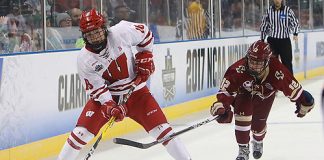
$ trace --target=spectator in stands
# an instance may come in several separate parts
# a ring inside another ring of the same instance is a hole
[[[72,20],[72,26],[79,26],[80,19],[82,12],[79,8],[73,8],[67,12],[69,13],[69,14]]]
[[[57,13],[56,18],[56,26],[59,28],[55,28],[60,34],[63,39],[63,42],[65,49],[70,48],[74,48],[74,45],[76,40],[79,36],[79,34],[81,34],[78,29],[72,27],[72,20],[70,16],[66,13],[65,12],[63,13]],[[76,30],[77,32],[74,31]]]
[[[28,17],[30,18],[29,21],[33,20],[31,16],[33,9],[31,5],[27,3],[23,3],[21,7],[18,3],[12,3],[11,6],[11,10],[9,14],[7,16],[7,27],[8,35],[7,33],[9,43],[8,47],[8,51],[9,53],[16,52],[27,52],[32,51],[32,39],[30,35],[33,31],[33,25],[28,25],[28,27],[27,28],[26,20],[23,14]],[[29,23],[32,24],[34,23]]]
[[[52,26],[50,18],[52,17],[48,16],[46,20],[46,24],[47,28],[46,29],[46,33],[47,37],[45,38],[46,40],[46,46],[47,46],[46,50],[64,49],[65,47],[63,43],[63,39],[60,33],[55,29]]]
[[[26,27],[24,31],[20,37],[20,50],[21,52],[25,52],[38,51],[43,49],[42,46],[42,39],[40,34],[43,34],[43,22],[42,20],[43,16],[42,14],[40,1],[30,0],[26,0],[21,6],[21,13],[25,19],[26,23]]]
[[[30,35],[26,33],[23,33],[20,38],[20,42],[19,51],[22,52],[31,52],[32,50],[32,39]]]
[[[19,22],[14,18],[9,18],[7,22],[8,34],[7,33],[9,43],[8,48],[9,53],[18,52],[19,50],[19,39],[18,30]]]
[[[16,52],[31,52],[33,47],[32,39],[29,33],[26,32],[22,33],[18,33],[18,26],[19,22],[14,19],[10,18],[7,23],[10,24],[9,33],[8,31],[9,45],[9,53]]]
[[[242,12],[243,8],[242,8],[243,6],[242,2],[239,0],[232,4],[231,9],[233,11],[231,11],[233,15],[233,24],[234,30],[238,30],[242,28]]]
[[[70,14],[64,13],[58,13],[56,17],[57,27],[71,27],[72,25],[72,20],[70,16],[68,15]]]
[[[38,28],[42,28],[43,24],[42,17],[43,19],[43,15],[41,10],[39,4],[33,2],[29,0],[25,2],[24,3],[21,7],[21,12],[25,19],[26,23],[27,31],[31,26],[33,29]]]
[[[61,35],[63,39],[64,44],[66,48],[75,48],[75,44],[77,40],[81,37],[81,33],[79,29],[79,27],[73,27],[71,17],[66,13],[58,13],[56,17],[58,28],[55,28]]]
[[[0,53],[8,53],[9,51],[9,41],[8,36],[7,23],[7,19],[9,19],[5,16],[0,16]]]
[[[206,30],[207,24],[205,13],[205,11],[199,1],[195,0],[193,0],[189,2],[187,10],[188,14],[186,25],[188,39],[200,39],[205,38],[205,34],[204,36]]]
[[[8,23],[8,28],[9,26],[8,30],[9,29],[13,27],[16,28],[18,33],[16,33],[21,35],[25,32],[26,26],[26,21],[22,14],[21,15],[21,10],[19,6],[19,4],[14,3],[12,4],[11,5],[11,10],[9,14],[7,15],[8,19],[11,22],[15,21],[15,23]],[[14,26],[11,25],[16,25]]]
[[[80,19],[82,12],[79,8],[73,8],[67,12],[69,13],[69,14],[72,19],[72,26],[74,27],[79,26],[80,20]],[[75,46],[74,44],[75,48],[82,48],[85,44],[81,35],[80,36],[77,40],[76,38]]]
[[[32,32],[32,51],[40,51],[44,50],[43,45],[43,30],[42,28],[38,28]]]
[[[130,17],[130,14],[136,12],[132,10],[126,5],[124,4],[117,6],[114,8],[114,16],[110,21],[110,26],[113,26],[120,22],[122,20],[126,20],[128,21]]]

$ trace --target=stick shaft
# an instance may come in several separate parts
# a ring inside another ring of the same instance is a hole
[[[104,130],[100,135],[90,150],[87,154],[84,160],[88,160],[94,153],[94,152],[97,147],[103,136],[104,135],[108,134],[107,133],[108,128],[111,128],[113,125],[115,121],[115,117],[111,117],[107,123],[108,124],[106,128]],[[141,78],[137,77],[139,78],[136,78],[132,86],[129,90],[127,94],[122,98],[124,99],[117,104],[120,105],[126,104],[126,103],[130,96],[134,91],[137,85],[140,83],[141,79]]]
[[[171,139],[182,134],[199,127],[212,121],[218,118],[218,116],[210,118],[209,118],[201,122],[188,127],[172,134],[171,135],[158,140],[154,141],[150,143],[142,143],[126,139],[120,138],[114,138],[114,143],[124,145],[126,145],[142,149],[146,149],[151,147],[157,144],[162,143]]]

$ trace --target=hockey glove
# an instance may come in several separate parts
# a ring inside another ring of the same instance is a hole
[[[125,117],[127,113],[127,108],[122,105],[117,106],[117,104],[112,100],[111,100],[107,102],[103,105],[102,104],[101,112],[105,118],[110,119],[111,117],[115,117],[115,121],[117,122],[122,121]]]
[[[223,105],[223,103],[219,102],[215,102],[211,107],[210,111],[211,115],[216,116],[220,116],[217,118],[217,122],[220,123],[231,123],[233,118],[233,113],[229,107],[225,108]]]
[[[301,118],[303,117],[309,112],[313,109],[314,105],[314,99],[312,95],[308,92],[304,90],[301,95],[296,102],[296,109],[295,113],[298,115],[296,116]]]
[[[144,52],[140,52],[135,55],[135,71],[137,75],[141,77],[141,81],[143,82],[147,81],[149,77],[155,70],[155,66],[153,60],[153,54],[151,52],[147,51],[142,51]]]

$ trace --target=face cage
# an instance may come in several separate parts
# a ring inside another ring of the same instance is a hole
[[[103,28],[99,28],[85,33],[83,33],[83,37],[85,41],[91,45],[95,45],[100,44],[105,41],[106,37],[106,30]]]
[[[86,46],[90,47],[94,52],[99,52],[105,48],[107,44],[107,40],[108,32],[106,28],[104,27],[102,27],[85,33],[82,33],[82,36],[86,44]]]
[[[269,60],[265,60],[261,61],[254,60],[250,58],[247,58],[247,66],[249,71],[252,75],[257,76],[261,74],[265,69],[268,65]]]

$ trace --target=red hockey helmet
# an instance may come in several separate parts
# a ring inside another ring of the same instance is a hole
[[[270,58],[272,54],[272,52],[269,44],[260,40],[259,40],[255,42],[248,48],[246,58],[247,56],[247,71],[251,74],[255,76],[257,76],[261,74],[265,69],[268,66]]]
[[[80,19],[80,31],[83,33],[91,31],[102,27],[105,26],[106,23],[104,18],[103,15],[98,12],[94,9],[91,9],[91,10],[87,12],[85,11],[82,12]]]
[[[102,14],[101,14],[97,11],[93,9],[87,12],[85,11],[81,14],[80,23],[80,30],[82,33],[83,38],[87,46],[89,46],[93,51],[98,52],[99,52],[105,48],[107,43],[107,38],[108,30],[107,32],[106,22]]]

